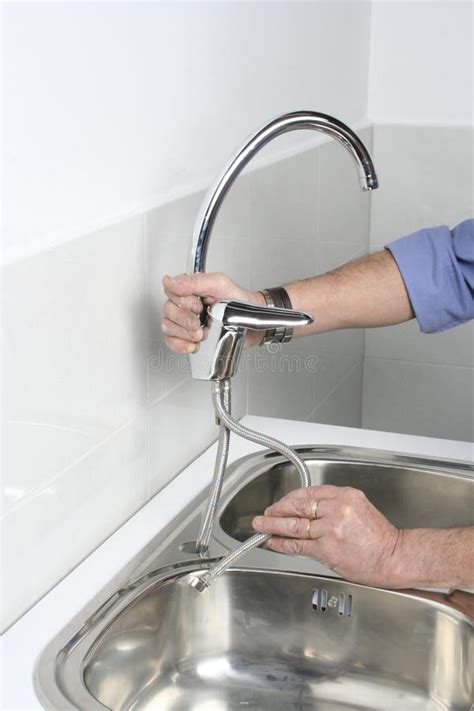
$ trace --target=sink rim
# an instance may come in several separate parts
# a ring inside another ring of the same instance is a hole
[[[35,691],[44,708],[78,709],[66,696],[66,687],[71,681],[69,673],[63,680],[63,675],[56,671],[58,659],[72,662],[81,653],[87,641],[89,651],[100,636],[103,628],[93,626],[100,619],[112,622],[118,614],[150,585],[177,575],[205,568],[236,545],[235,540],[223,532],[219,523],[219,516],[229,499],[256,475],[255,467],[246,467],[249,460],[268,465],[269,459],[274,464],[286,461],[283,456],[264,449],[241,457],[229,464],[210,550],[210,558],[202,559],[181,551],[178,546],[186,540],[195,540],[200,526],[200,519],[206,503],[207,490],[205,489],[184,507],[180,515],[163,529],[133,558],[57,633],[43,650],[36,661],[33,676]],[[468,479],[474,483],[474,466],[467,461],[427,457],[366,448],[331,445],[298,445],[293,448],[302,453],[324,459],[374,464],[396,465],[418,469],[430,469],[433,475],[440,474]],[[267,552],[258,550],[249,556],[246,567],[236,567],[231,570],[262,570],[293,575],[305,575],[320,579],[338,580],[362,588],[370,587],[342,580],[338,575],[328,575],[292,567],[292,558],[275,554],[270,559]],[[474,628],[474,622],[448,599],[433,601],[445,610],[458,614]],[[426,599],[425,591],[409,590],[383,590],[389,593]],[[107,708],[87,691],[86,706],[91,711]],[[87,650],[82,656],[82,664],[87,657]],[[272,566],[261,565],[265,561]]]

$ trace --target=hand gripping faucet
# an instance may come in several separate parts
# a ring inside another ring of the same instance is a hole
[[[228,300],[218,302],[201,313],[201,325],[208,324],[207,338],[201,343],[197,352],[189,356],[192,376],[197,379],[212,381],[212,398],[220,430],[214,475],[206,510],[197,542],[196,551],[206,557],[226,466],[231,431],[251,441],[279,452],[294,464],[300,476],[302,487],[309,487],[311,482],[307,467],[292,448],[277,440],[247,428],[231,417],[230,380],[237,370],[247,330],[265,331],[272,328],[291,327],[310,324],[314,318],[307,313],[272,307],[264,307],[239,301]],[[229,189],[239,174],[256,153],[277,136],[293,130],[308,129],[319,131],[335,139],[345,147],[356,165],[363,191],[378,188],[378,181],[370,155],[362,142],[350,128],[335,118],[318,112],[302,111],[283,115],[266,124],[249,139],[228,164],[204,200],[195,225],[188,265],[188,271],[205,272],[206,255],[211,232],[218,212]],[[213,580],[249,550],[264,543],[270,536],[266,534],[255,534],[203,573],[192,577],[190,584],[202,593]]]

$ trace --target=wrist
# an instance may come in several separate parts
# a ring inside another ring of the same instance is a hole
[[[256,304],[257,305],[266,306],[267,304],[266,300],[262,292],[258,291],[256,292],[251,292],[252,296],[251,298],[251,302]]]
[[[396,538],[390,553],[385,560],[386,569],[385,574],[387,581],[387,586],[395,589],[399,588],[410,587],[410,583],[408,580],[408,572],[411,566],[409,561],[406,540],[409,531],[402,529],[396,529]]]

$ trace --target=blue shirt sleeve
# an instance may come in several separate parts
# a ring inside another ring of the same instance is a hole
[[[474,318],[474,219],[469,219],[456,226],[452,231],[446,226],[423,229],[386,245],[386,249],[390,250],[397,263],[406,286],[421,331],[427,333],[441,332],[466,322]]]

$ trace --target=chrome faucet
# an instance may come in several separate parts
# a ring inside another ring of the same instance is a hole
[[[188,272],[205,272],[207,251],[212,230],[217,215],[227,193],[237,177],[248,163],[262,148],[279,135],[292,131],[308,129],[319,131],[334,138],[345,147],[356,164],[362,190],[372,190],[378,188],[378,180],[370,155],[362,142],[350,128],[337,119],[322,113],[310,111],[300,111],[286,114],[271,121],[253,135],[230,161],[208,193],[202,205],[195,224],[188,264]],[[197,379],[218,380],[234,375],[244,340],[244,328],[236,328],[236,322],[243,314],[244,306],[241,302],[239,315],[233,313],[234,325],[225,322],[233,307],[224,307],[217,304],[201,313],[201,324],[205,325],[210,314],[212,324],[206,340],[201,343],[197,352],[189,356],[192,376]],[[253,325],[244,326],[253,330],[264,330],[285,325],[305,325],[312,322],[312,317],[306,314],[278,309],[271,310],[247,304],[247,324],[252,313]]]
[[[210,189],[203,202],[195,224],[188,264],[188,272],[204,272],[209,241],[215,220],[226,194],[242,170],[261,149],[275,138],[285,133],[297,130],[313,130],[321,132],[335,139],[347,149],[358,170],[360,183],[363,190],[371,191],[379,186],[374,166],[370,155],[362,142],[349,127],[337,119],[322,113],[311,111],[300,111],[283,115],[274,119],[257,131],[233,157]]]
[[[201,313],[201,325],[208,324],[207,338],[201,342],[197,351],[189,356],[192,376],[197,379],[213,381],[212,394],[216,418],[220,428],[215,468],[206,510],[196,545],[196,554],[206,556],[225,472],[231,431],[255,443],[281,453],[291,461],[299,473],[302,487],[310,487],[311,479],[307,466],[294,450],[284,443],[252,430],[232,418],[230,412],[230,380],[237,369],[247,330],[259,330],[306,325],[313,322],[312,316],[303,312],[271,307],[264,307],[238,301],[228,300],[218,302]],[[378,181],[370,155],[362,142],[350,128],[337,119],[318,112],[304,111],[286,114],[273,120],[255,133],[237,153],[211,188],[203,203],[195,224],[188,264],[188,272],[204,272],[209,241],[216,216],[229,189],[242,170],[261,149],[277,136],[293,130],[308,129],[319,131],[334,138],[346,148],[357,166],[362,190],[372,190],[378,188]],[[193,577],[190,584],[200,592],[206,591],[212,581],[249,550],[263,544],[270,536],[266,534],[255,534],[204,573]]]

